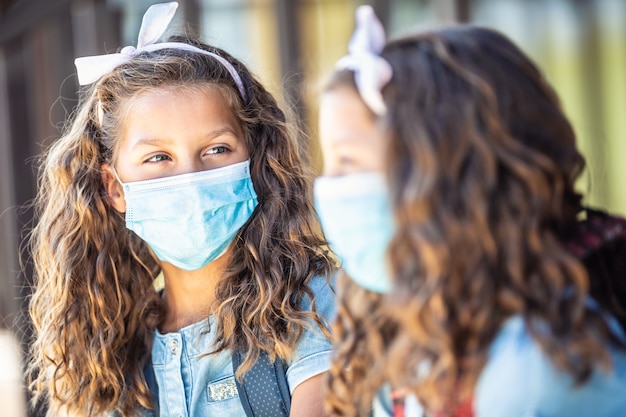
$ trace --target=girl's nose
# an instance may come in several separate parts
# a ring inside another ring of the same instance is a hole
[[[194,157],[190,156],[180,160],[178,165],[176,169],[175,175],[185,174],[203,171],[209,169],[209,167],[205,166],[201,159]]]

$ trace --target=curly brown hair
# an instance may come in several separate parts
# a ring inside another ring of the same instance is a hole
[[[585,382],[595,365],[611,366],[605,343],[616,342],[599,313],[587,307],[586,299],[590,292],[590,273],[585,266],[565,249],[563,243],[577,226],[577,217],[581,210],[581,195],[574,189],[575,181],[584,168],[584,160],[576,148],[574,131],[561,109],[558,97],[531,60],[507,38],[496,31],[469,25],[457,25],[390,40],[381,54],[393,67],[393,78],[382,91],[388,110],[385,122],[390,139],[387,166],[391,202],[398,229],[387,251],[395,290],[376,302],[382,316],[398,328],[387,342],[374,345],[379,351],[370,351],[372,336],[344,323],[359,323],[362,302],[372,295],[339,299],[350,319],[339,318],[338,353],[331,373],[329,405],[343,415],[358,415],[368,408],[372,392],[354,410],[344,406],[355,402],[339,395],[345,374],[352,364],[368,358],[376,358],[369,378],[412,390],[429,410],[440,410],[469,397],[486,362],[488,349],[504,321],[515,315],[522,316],[532,337],[555,364],[569,373],[579,382]],[[328,86],[347,85],[345,71],[336,75]],[[355,353],[359,343],[364,354],[349,356],[347,346]],[[614,304],[603,303],[607,313],[616,313]],[[384,327],[373,325],[370,332],[384,332]],[[363,335],[360,341],[353,340],[348,334]]]
[[[365,289],[354,282],[343,271],[338,275],[337,296],[338,303],[336,317],[332,328],[333,336],[336,341],[330,370],[327,379],[326,406],[331,415],[342,416],[353,416],[368,415],[376,390],[385,383],[386,355],[390,347],[390,343],[397,337],[398,327],[397,321],[388,315],[384,306],[384,297],[380,294]]]
[[[315,298],[308,284],[314,275],[329,275],[334,263],[328,256],[312,207],[311,190],[312,171],[308,170],[306,140],[288,119],[275,100],[242,63],[224,51],[184,37],[174,37],[170,41],[189,43],[217,54],[229,61],[240,75],[248,99],[244,101],[228,71],[212,57],[179,49],[166,49],[142,53],[82,91],[79,105],[63,136],[52,145],[42,157],[36,202],[36,221],[30,240],[35,272],[35,289],[29,306],[36,337],[32,346],[29,370],[35,401],[46,398],[50,404],[49,415],[55,415],[62,409],[78,415],[95,415],[115,411],[124,416],[134,415],[138,405],[151,408],[151,398],[143,373],[143,367],[149,364],[153,332],[164,317],[164,306],[153,285],[160,268],[147,245],[126,227],[123,216],[110,205],[102,181],[101,165],[115,162],[120,128],[126,115],[122,111],[127,100],[143,92],[164,87],[212,85],[222,93],[243,128],[250,156],[251,176],[259,200],[256,210],[233,242],[233,255],[216,291],[217,303],[216,350],[246,349],[246,357],[236,376],[241,377],[254,364],[261,350],[268,352],[272,358],[288,359],[311,318],[329,336],[322,318],[314,311],[303,311],[299,303],[305,295]]]

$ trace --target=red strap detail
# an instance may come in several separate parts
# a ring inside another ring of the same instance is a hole
[[[622,239],[626,239],[626,219],[625,219],[602,212],[593,210],[587,210],[587,218],[579,223],[577,229],[569,239],[565,243],[565,247],[574,255],[580,259],[606,245]]]
[[[392,417],[405,417],[405,396],[397,392],[391,392],[392,408]]]

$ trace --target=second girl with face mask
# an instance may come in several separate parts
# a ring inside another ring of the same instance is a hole
[[[320,100],[320,133],[325,161],[324,175],[315,184],[316,205],[328,240],[341,259],[346,273],[339,283],[339,310],[336,324],[337,350],[331,371],[329,404],[336,416],[368,415],[374,402],[375,416],[582,417],[626,416],[626,220],[586,208],[574,184],[584,165],[572,127],[560,107],[558,98],[533,62],[510,40],[494,30],[472,26],[450,26],[412,34],[386,42],[382,28],[369,6],[358,9],[357,28],[346,57],[340,60]],[[394,392],[376,391],[384,384]]]

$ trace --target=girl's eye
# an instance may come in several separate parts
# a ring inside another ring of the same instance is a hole
[[[168,155],[163,154],[156,154],[146,160],[145,162],[152,163],[166,161],[171,159],[167,156]]]
[[[228,151],[228,148],[224,146],[215,146],[217,147],[210,148],[205,154],[212,155],[224,153]]]
[[[345,155],[341,155],[338,161],[340,166],[345,168],[349,168],[355,165],[356,163],[352,156]]]

